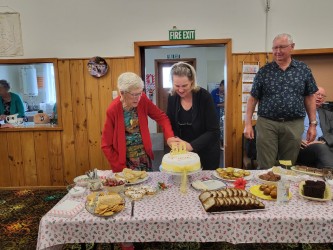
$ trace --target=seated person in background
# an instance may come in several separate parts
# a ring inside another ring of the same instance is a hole
[[[309,120],[307,116],[305,117],[304,124],[304,132],[302,138],[302,142],[301,147],[297,161],[298,164],[309,166],[314,166],[318,168],[329,167],[333,167],[333,113],[320,107],[323,105],[326,96],[324,88],[318,87],[319,90],[315,93],[316,101],[316,119],[318,123],[316,127],[317,133],[316,139],[310,143],[305,140],[307,131],[309,124]]]
[[[0,80],[0,121],[5,120],[6,116],[16,114],[18,113],[18,117],[23,118],[25,115],[23,102],[19,95],[16,94],[9,91],[10,89],[10,84],[5,80]]]

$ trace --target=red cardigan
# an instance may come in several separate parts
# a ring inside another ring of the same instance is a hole
[[[112,172],[121,172],[126,166],[126,148],[125,125],[122,104],[118,96],[109,106],[106,113],[106,119],[102,135],[101,147],[105,155],[111,166]],[[174,134],[169,120],[166,114],[150,101],[144,93],[139,102],[137,109],[141,135],[145,151],[150,158],[153,159],[152,145],[148,125],[148,116],[156,121],[163,129],[165,139],[167,139],[174,136]]]

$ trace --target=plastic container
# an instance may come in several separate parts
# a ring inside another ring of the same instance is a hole
[[[285,175],[281,175],[281,178],[277,185],[277,203],[279,204],[283,204],[287,202],[288,202],[289,198],[289,193],[290,183],[287,179]]]

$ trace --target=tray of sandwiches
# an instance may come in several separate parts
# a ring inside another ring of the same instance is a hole
[[[88,212],[96,216],[103,217],[108,217],[113,216],[118,213],[125,209],[125,201],[124,197],[123,197],[117,193],[107,192],[93,192],[87,196],[85,207]]]
[[[314,168],[305,166],[301,166],[295,165],[297,166],[292,166],[291,169],[292,170],[296,172],[310,175],[314,176],[318,176],[320,177],[324,175],[323,171],[322,169]]]
[[[122,172],[118,173],[115,173],[115,178],[125,180],[126,184],[125,184],[126,186],[130,185],[134,185],[142,183],[148,180],[149,178],[149,176],[147,172],[145,171],[138,171],[127,168],[124,168]]]
[[[223,188],[223,189],[212,191],[204,191],[199,195],[199,199],[205,211],[209,213],[220,213],[241,212],[249,212],[260,211],[265,210],[265,205],[252,194],[245,190],[233,188]]]

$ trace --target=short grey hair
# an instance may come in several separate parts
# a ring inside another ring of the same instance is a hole
[[[178,76],[182,77],[185,76],[192,82],[191,89],[194,91],[198,91],[199,89],[199,87],[197,83],[196,72],[193,66],[185,62],[177,62],[179,63],[175,63],[171,68],[170,74],[172,82],[173,82],[173,76]],[[172,94],[176,93],[175,92],[175,91],[172,84],[171,93]]]
[[[286,33],[281,33],[283,34],[279,34],[272,40],[274,41],[279,38],[286,38],[288,39],[288,43],[291,44],[295,43],[293,41],[293,39],[291,35]]]
[[[10,88],[10,86],[9,82],[3,79],[1,80],[0,81],[0,86],[1,86],[8,91]]]
[[[144,88],[144,84],[142,79],[136,74],[132,72],[124,72],[126,73],[122,73],[118,78],[118,81],[117,86],[119,91],[122,92],[127,92],[134,89],[142,89]]]

